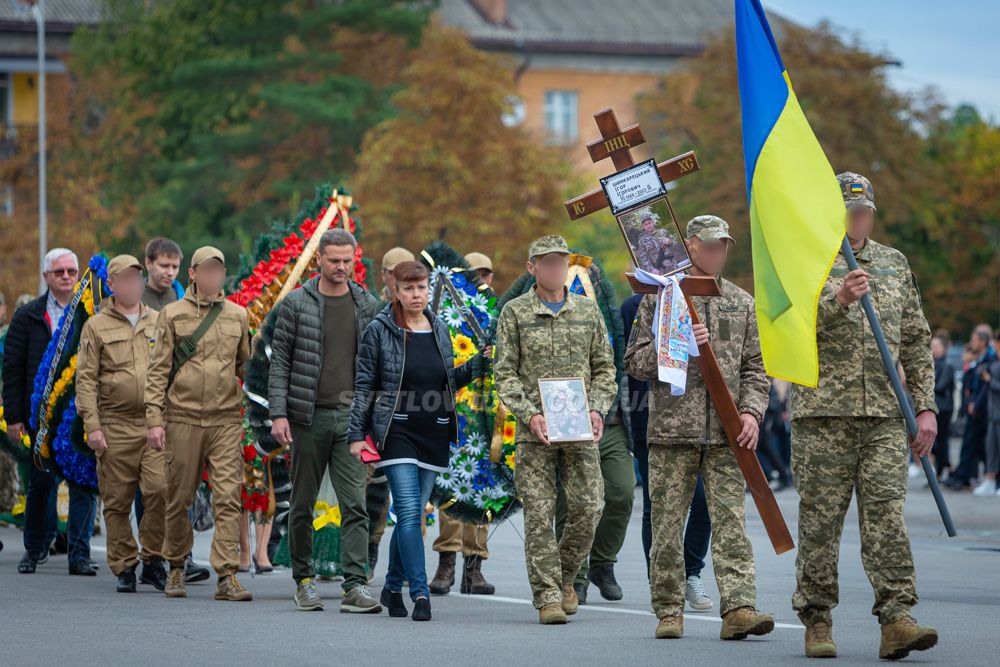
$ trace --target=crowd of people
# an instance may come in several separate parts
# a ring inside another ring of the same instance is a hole
[[[481,570],[489,554],[486,525],[441,515],[437,571],[428,581],[423,518],[437,476],[448,471],[450,444],[458,441],[455,395],[491,364],[499,401],[516,419],[516,488],[523,509],[525,569],[540,624],[561,625],[586,602],[591,583],[609,601],[623,598],[613,568],[625,540],[638,473],[642,502],[642,537],[658,638],[682,638],[685,608],[699,613],[715,608],[700,579],[709,547],[720,596],[721,639],[739,640],[773,631],[774,617],[757,609],[755,566],[744,518],[746,484],[697,365],[689,366],[684,390],[662,380],[676,362],[669,352],[675,330],[667,294],[630,296],[620,306],[628,346],[617,362],[604,316],[595,300],[567,289],[570,249],[562,236],[541,236],[524,253],[534,287],[503,305],[494,340],[468,359],[456,360],[447,327],[431,306],[432,274],[402,247],[385,253],[379,297],[353,280],[357,244],[351,232],[336,227],[321,234],[315,275],[277,302],[266,396],[272,436],[292,453],[288,542],[296,608],[309,611],[324,609],[312,560],[314,508],[326,473],[340,505],[341,612],[431,620],[431,597],[447,594],[455,583],[457,553],[463,553],[462,593],[493,594]],[[953,488],[968,488],[986,467],[975,495],[996,495],[1000,447],[1000,337],[981,324],[966,347],[961,379],[946,357],[951,343],[943,331],[931,336],[907,262],[899,252],[873,241],[874,191],[868,179],[849,172],[838,176],[848,210],[847,231],[860,269],[850,270],[839,255],[820,297],[817,318],[820,378],[818,388],[791,387],[764,374],[753,296],[722,277],[733,238],[725,220],[708,214],[691,220],[684,235],[693,275],[716,278],[722,296],[691,299],[704,321],[689,328],[693,344],[711,347],[741,415],[735,446],[755,451],[777,491],[795,485],[800,498],[794,608],[805,626],[805,653],[812,657],[835,657],[831,614],[838,601],[837,562],[844,517],[854,493],[859,500],[863,562],[876,596],[873,611],[881,626],[880,657],[895,659],[936,644],[937,631],[914,622],[915,572],[903,515],[908,458],[931,454],[938,474]],[[98,568],[89,551],[99,497],[107,539],[107,563],[122,593],[150,584],[171,598],[187,597],[187,585],[211,575],[192,560],[192,508],[204,471],[211,486],[214,527],[210,557],[218,600],[249,601],[254,596],[236,577],[253,559],[259,571],[270,571],[266,548],[249,553],[251,522],[241,506],[243,373],[253,344],[246,310],[225,298],[226,257],[210,245],[196,249],[188,264],[186,288],[176,279],[185,260],[177,243],[163,238],[149,241],[142,259],[122,253],[107,264],[109,295],[83,327],[76,373],[77,408],[97,463],[98,494],[70,483],[66,546],[70,575],[93,576]],[[69,249],[56,248],[44,258],[45,293],[21,300],[3,337],[3,407],[9,438],[30,435],[31,388],[44,352],[80,276],[79,260]],[[56,475],[28,465],[21,573],[30,574],[47,561],[56,540]],[[585,385],[591,437],[573,442],[551,437],[540,380],[578,377]],[[895,398],[864,326],[859,301],[868,293],[876,302],[907,384],[920,431],[909,443]],[[382,593],[369,590],[386,515],[371,517],[365,489],[382,480],[389,485],[395,517]],[[494,266],[483,253],[468,254],[468,270],[488,285]],[[964,420],[960,461],[948,457],[953,415]],[[4,459],[3,479],[17,479]]]

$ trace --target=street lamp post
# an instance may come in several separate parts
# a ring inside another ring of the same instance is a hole
[[[31,10],[36,22],[37,30],[38,93],[38,146],[39,156],[38,160],[39,180],[39,261],[40,291],[45,289],[44,277],[40,277],[44,270],[44,258],[47,252],[47,184],[46,179],[47,171],[46,148],[46,77],[44,0],[34,0]]]

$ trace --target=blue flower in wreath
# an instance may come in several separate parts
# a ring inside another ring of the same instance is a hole
[[[63,476],[70,482],[77,485],[95,490],[98,486],[95,460],[76,451],[73,446],[71,433],[74,421],[77,417],[75,399],[72,399],[64,412],[53,442],[54,458]]]

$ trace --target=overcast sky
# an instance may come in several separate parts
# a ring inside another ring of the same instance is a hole
[[[811,28],[824,19],[843,28],[849,38],[856,34],[866,48],[887,52],[902,62],[902,66],[888,68],[889,81],[898,89],[912,91],[934,85],[949,104],[972,103],[984,116],[1000,122],[1000,5],[996,0],[949,0],[945,2],[926,0],[868,0],[864,2],[835,2],[827,0],[762,0],[765,8]]]

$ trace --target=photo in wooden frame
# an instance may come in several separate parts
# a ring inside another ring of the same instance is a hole
[[[691,267],[691,262],[682,233],[673,215],[668,201],[665,197],[615,216],[627,244],[633,262],[636,267],[652,274],[668,276]]]

